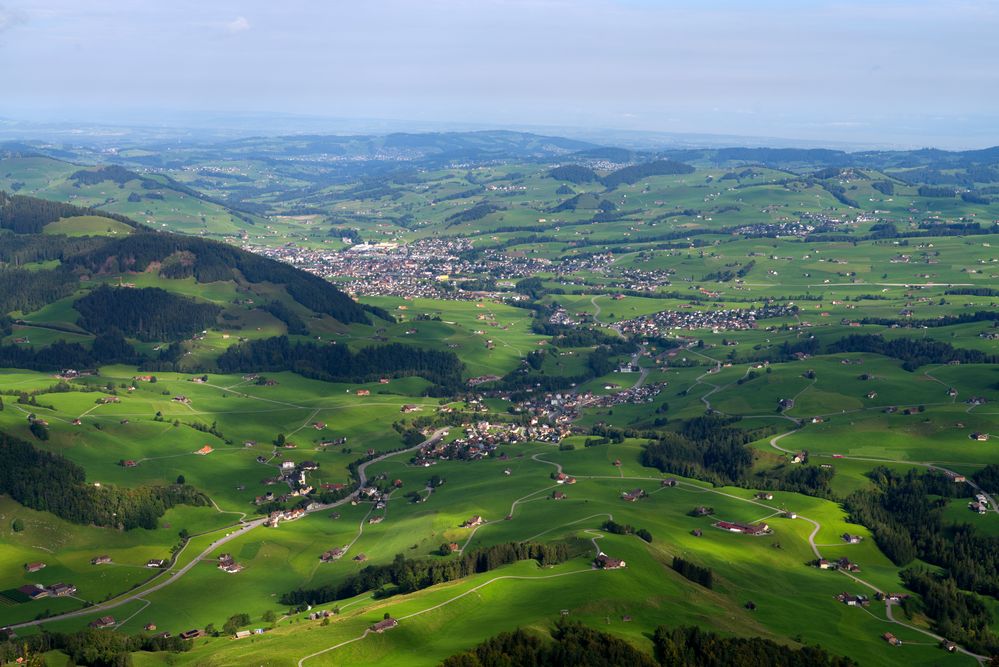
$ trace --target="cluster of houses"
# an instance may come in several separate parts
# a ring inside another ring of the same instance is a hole
[[[986,514],[989,510],[989,501],[987,496],[982,493],[977,493],[974,501],[969,502],[969,509],[981,515]]]
[[[830,561],[824,558],[820,558],[816,561],[816,565],[819,569],[828,570],[837,570],[856,573],[856,572],[860,572],[860,567],[855,563],[852,562],[845,556],[835,561]]]
[[[330,549],[319,556],[321,562],[326,563],[338,560],[344,556],[347,551],[347,546]]]
[[[844,592],[837,595],[836,599],[840,602],[848,606],[860,606],[865,607],[870,605],[870,598],[862,594],[853,594]]]
[[[47,586],[40,584],[30,584],[24,585],[18,588],[18,592],[25,596],[30,600],[35,600],[47,597],[70,597],[78,591],[75,585],[63,583],[58,583]]]
[[[793,317],[797,311],[795,307],[791,306],[771,304],[756,308],[740,309],[715,309],[697,310],[693,308],[682,310],[666,310],[650,315],[636,318],[619,323],[620,330],[624,333],[640,336],[658,337],[671,330],[691,330],[708,329],[715,332],[748,330],[756,328],[758,320],[772,318]]]
[[[635,386],[616,392],[595,397],[587,406],[606,407],[612,407],[618,405],[646,403],[650,403],[661,393],[668,383],[664,382],[643,384],[639,386]]]
[[[556,442],[569,433],[568,427],[560,428],[541,423],[534,419],[531,424],[496,423],[483,421],[465,425],[464,435],[451,441],[439,440],[427,444],[420,448],[412,460],[413,465],[428,467],[438,460],[480,460],[493,454],[501,445],[525,442]]]
[[[286,483],[290,489],[289,497],[297,497],[307,495],[313,491],[313,486],[308,483],[306,479],[306,473],[314,471],[319,469],[319,464],[313,461],[303,461],[298,463],[289,460],[281,461],[279,468],[279,475],[276,481]]]
[[[277,527],[281,521],[293,521],[301,518],[306,515],[306,510],[301,508],[286,510],[278,510],[270,513],[263,525],[269,527]]]
[[[529,256],[523,252],[489,248],[473,259],[464,254],[473,247],[469,240],[458,237],[425,238],[406,245],[392,242],[376,243],[351,243],[344,249],[306,248],[291,244],[275,247],[254,245],[244,241],[243,249],[279,260],[325,278],[346,279],[345,290],[354,295],[381,295],[448,300],[477,300],[483,298],[518,298],[517,294],[509,292],[453,289],[451,285],[482,274],[503,281],[532,276],[540,272],[568,275],[581,270],[600,270],[612,264],[613,256],[608,253],[566,258],[554,264],[551,259]]]

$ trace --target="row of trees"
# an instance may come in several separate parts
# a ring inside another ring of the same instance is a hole
[[[723,637],[693,626],[670,628],[663,626],[657,628],[652,638],[652,656],[620,638],[571,621],[559,620],[550,630],[547,637],[522,630],[502,633],[469,650],[447,658],[440,667],[484,667],[544,665],[591,667],[618,667],[622,665],[633,667],[772,667],[855,667],[857,663],[847,658],[831,655],[822,648],[810,646],[795,648],[763,638]]]
[[[51,651],[64,651],[69,657],[69,664],[93,667],[130,667],[133,663],[131,653],[139,651],[180,653],[192,649],[192,642],[181,640],[178,636],[170,637],[143,635],[131,635],[103,630],[89,629],[73,633],[45,632],[31,634],[24,637],[0,642],[0,664],[48,665],[42,656]]]
[[[511,542],[482,548],[447,559],[407,559],[399,553],[389,565],[370,565],[339,583],[329,584],[313,589],[298,589],[284,594],[281,599],[282,604],[294,605],[319,604],[352,597],[367,591],[376,591],[392,585],[384,594],[404,594],[445,582],[452,581],[518,561],[533,559],[543,566],[561,563],[569,558],[569,548],[564,544],[517,543]]]
[[[621,524],[613,520],[608,520],[601,525],[602,529],[613,534],[629,535],[633,534],[648,543],[652,543],[653,539],[651,532],[646,529],[642,528],[637,529],[629,524]]]
[[[672,562],[672,568],[684,577],[709,589],[713,587],[713,571],[708,567],[701,566],[678,556],[674,556]]]

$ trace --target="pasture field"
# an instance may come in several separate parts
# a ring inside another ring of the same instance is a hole
[[[938,648],[939,625],[921,602],[848,607],[836,595],[905,592],[900,571],[877,531],[851,521],[843,503],[852,492],[873,490],[872,468],[936,470],[969,478],[998,463],[999,339],[999,200],[968,175],[950,196],[930,196],[903,163],[864,155],[865,166],[834,168],[689,155],[694,172],[615,179],[611,176],[642,158],[594,158],[534,149],[517,159],[421,160],[397,139],[291,137],[172,148],[122,146],[111,170],[87,165],[105,159],[76,146],[80,165],[49,157],[0,158],[0,189],[90,207],[86,214],[48,223],[37,247],[94,243],[131,231],[100,212],[123,214],[153,229],[202,236],[278,258],[329,279],[392,318],[345,325],[283,283],[166,278],[157,262],[141,274],[89,267],[48,299],[11,288],[11,310],[0,315],[5,358],[48,370],[0,369],[0,430],[81,466],[86,483],[134,488],[183,482],[203,492],[206,504],[168,509],[152,529],[118,530],[73,524],[0,496],[0,626],[16,624],[18,634],[80,630],[98,615],[112,614],[121,633],[221,628],[231,615],[246,613],[258,635],[199,637],[189,653],[133,655],[136,665],[428,665],[516,626],[542,631],[564,615],[648,649],[657,626],[693,624],[730,636],[757,636],[794,646],[815,644],[865,665],[971,665],[975,658]],[[218,319],[169,340],[127,340],[146,362],[105,365],[60,380],[61,365],[30,357],[62,342],[97,349],[73,302],[100,284],[160,289],[221,308]],[[464,365],[446,387],[415,376],[335,383],[305,378],[306,366],[277,361],[262,372],[220,373],[216,361],[230,346],[287,335],[291,342],[363,348],[394,343],[454,353]],[[290,590],[344,584],[368,566],[387,566],[397,558],[442,560],[441,546],[454,544],[461,555],[508,542],[564,543],[572,556],[551,568],[525,560],[402,595],[387,586],[305,610],[281,601]],[[280,478],[282,465],[307,463],[307,484],[324,490],[373,483],[386,495],[377,503],[350,496],[323,506]],[[972,513],[967,496],[939,501],[943,535],[966,523],[978,537],[999,537],[999,509]],[[450,446],[480,429],[488,435],[471,447],[424,462],[411,451],[421,436]],[[7,251],[1,269],[56,270],[59,253]],[[303,518],[266,527],[267,493],[310,509]],[[740,475],[719,475],[728,427],[748,450]],[[557,434],[544,443],[519,436],[490,449],[491,430],[551,426]],[[643,453],[656,442],[673,447],[675,476],[643,465]],[[831,476],[827,486],[781,486],[779,475],[821,468]],[[72,595],[24,602],[21,585],[75,584]],[[671,567],[676,556],[711,570],[711,588],[686,579]],[[330,269],[343,259],[371,262],[373,276],[342,275]],[[826,571],[812,565],[819,557],[855,561],[860,572]],[[717,528],[718,520],[771,527],[758,537]],[[603,528],[608,519],[650,532],[652,542]],[[577,163],[593,171],[570,180],[554,177],[553,166]],[[974,594],[999,632],[999,602],[981,591]],[[623,569],[601,571],[592,566],[598,552],[627,561]],[[389,613],[400,625],[382,634],[365,631]],[[244,567],[231,575],[216,566],[225,552]],[[943,566],[914,558],[907,563],[943,575]],[[319,556],[336,547],[347,553],[327,564]],[[307,619],[309,612],[336,611],[327,622]],[[881,636],[888,630],[904,642],[893,648]],[[145,565],[160,558],[173,560],[162,571]],[[633,503],[622,496],[638,488],[646,494]],[[750,488],[771,478],[773,489]]]

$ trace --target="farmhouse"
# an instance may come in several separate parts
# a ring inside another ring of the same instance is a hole
[[[762,535],[770,532],[769,524],[763,523],[750,525],[724,521],[719,521],[713,525],[719,528],[731,532],[753,535]]]
[[[646,495],[642,489],[638,488],[631,491],[622,493],[622,499],[628,502],[635,502]]]
[[[114,618],[110,616],[103,616],[89,623],[89,627],[96,629],[101,629],[108,628],[114,626],[116,622]]]
[[[398,625],[398,621],[392,618],[388,618],[373,624],[370,628],[370,630],[377,633],[382,633],[385,631],[395,627]]]
[[[31,563],[27,563],[23,566],[25,570],[30,573],[36,572],[46,567],[46,563],[42,562],[33,562]]]
[[[202,636],[202,631],[198,629],[194,629],[182,632],[181,632],[179,636],[182,640],[192,640]]]
[[[837,600],[848,606],[869,606],[870,602],[869,598],[863,595],[855,595],[844,592],[836,596]]]
[[[853,535],[845,532],[842,536],[843,541],[849,544],[857,544],[861,542],[863,538],[859,535]]]
[[[53,595],[60,598],[65,597],[76,592],[76,587],[72,584],[64,584],[60,583],[58,584],[52,584],[49,588],[49,595]]]
[[[773,500],[774,498],[773,494],[768,492],[760,492],[755,494],[755,498],[761,500]]]
[[[342,548],[335,548],[327,551],[321,554],[320,558],[321,562],[331,562],[340,559],[346,552],[346,547]]]
[[[887,643],[893,646],[899,646],[903,644],[896,636],[889,632],[885,632],[882,637]]]
[[[594,565],[598,568],[607,570],[620,569],[627,567],[625,561],[611,558],[602,552],[600,552],[594,561]]]
[[[224,553],[220,555],[219,554],[217,568],[225,572],[232,574],[242,571],[243,565],[235,561],[232,555],[228,553]]]
[[[675,487],[679,484],[675,478],[668,478],[661,481],[661,487]]]
[[[837,562],[837,569],[844,570],[850,572],[859,572],[860,568],[857,564],[852,562],[846,557],[841,557]]]
[[[101,555],[91,559],[91,565],[103,565],[112,563],[112,558],[108,555]]]
[[[461,527],[466,528],[479,526],[486,522],[484,520],[480,515],[475,515],[467,520],[461,524]]]
[[[31,600],[34,600],[46,597],[50,594],[44,587],[39,584],[30,584],[21,586],[16,590],[26,596]]]
[[[215,450],[209,445],[205,445],[193,453],[204,456],[209,454]]]
[[[553,491],[552,498],[555,500],[562,500],[567,498],[567,495],[563,492],[558,490],[554,490],[556,491]]]

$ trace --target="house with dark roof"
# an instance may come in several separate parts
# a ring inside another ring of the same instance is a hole
[[[625,561],[611,558],[601,551],[594,561],[594,565],[599,569],[611,570],[616,569],[621,569],[626,567]]]
[[[395,627],[398,625],[398,621],[393,618],[386,618],[374,624],[370,627],[370,630],[377,633],[382,633],[387,630]]]

